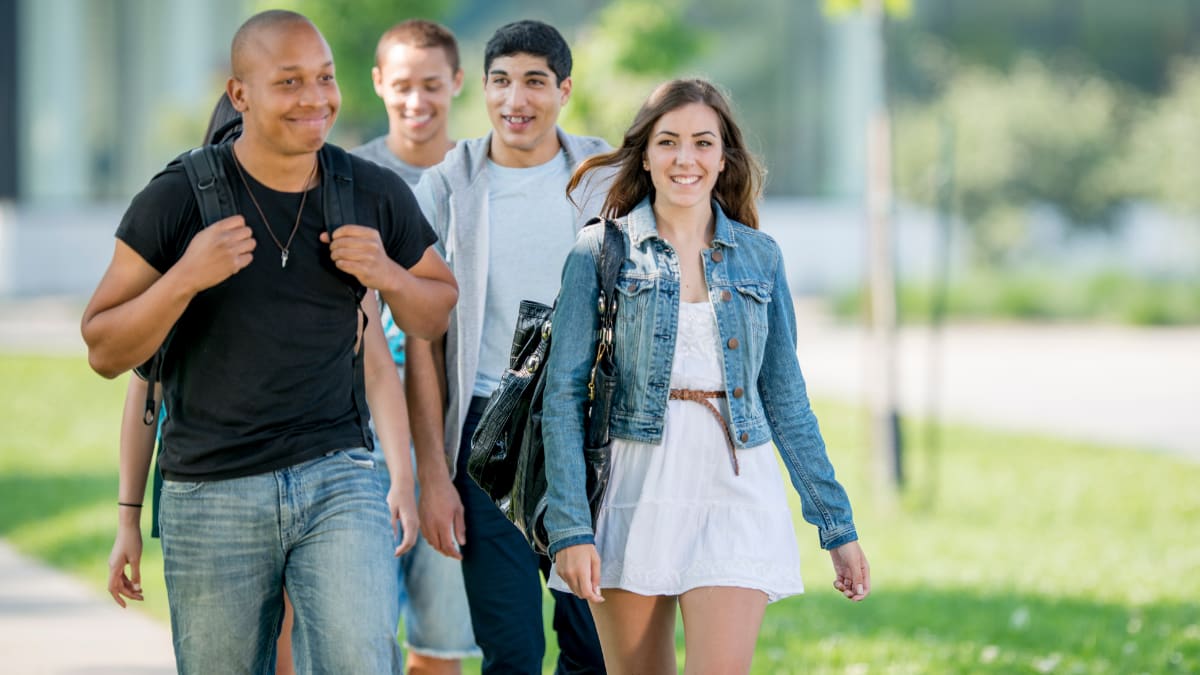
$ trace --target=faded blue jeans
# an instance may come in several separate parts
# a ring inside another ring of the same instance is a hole
[[[282,590],[286,588],[295,610],[293,649],[298,673],[402,673],[401,651],[395,639],[398,623],[397,585],[392,534],[384,487],[369,450],[359,448],[337,451],[291,467],[247,477],[204,482],[164,481],[160,517],[161,540],[178,673],[272,674],[283,609]]]
[[[460,561],[443,555],[429,544],[423,534],[419,533],[415,544],[409,551],[402,555],[397,563],[400,610],[405,629],[405,647],[417,654],[440,659],[455,660],[479,656],[481,652],[475,642]],[[385,488],[391,486],[381,442],[376,436],[374,457]],[[419,500],[420,486],[416,484],[416,496]]]

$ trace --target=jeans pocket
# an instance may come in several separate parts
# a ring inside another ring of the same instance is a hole
[[[162,491],[166,493],[183,495],[197,492],[206,483],[201,481],[183,481],[164,479],[162,483]]]
[[[373,470],[376,468],[376,462],[371,452],[365,448],[353,448],[336,451],[337,455],[359,468]]]

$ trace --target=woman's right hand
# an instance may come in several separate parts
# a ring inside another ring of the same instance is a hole
[[[834,587],[849,599],[857,602],[865,599],[870,592],[871,588],[869,563],[857,540],[853,541],[829,551],[835,572]]]
[[[143,545],[140,527],[121,524],[119,528],[108,562],[109,566],[108,589],[115,602],[123,608],[127,606],[123,597],[142,602],[144,598],[140,582],[140,561]],[[126,575],[126,567],[130,568],[130,575]]]
[[[557,552],[555,559],[557,573],[576,596],[588,601],[599,603],[605,601],[600,592],[600,560],[594,544],[579,544],[565,548]]]

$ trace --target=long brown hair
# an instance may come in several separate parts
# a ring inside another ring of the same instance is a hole
[[[587,159],[581,163],[572,176],[567,188],[568,195],[583,181],[589,172],[602,167],[615,167],[617,171],[609,188],[602,210],[605,217],[616,218],[626,215],[645,197],[655,193],[649,173],[643,169],[643,161],[654,125],[665,114],[692,103],[700,103],[713,109],[719,118],[725,165],[713,188],[713,196],[729,218],[756,229],[758,225],[756,202],[761,193],[765,173],[760,163],[746,147],[740,129],[734,120],[727,98],[710,82],[700,79],[677,79],[660,84],[638,111],[619,148]]]

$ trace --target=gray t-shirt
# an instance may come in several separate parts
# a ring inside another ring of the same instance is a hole
[[[553,159],[542,165],[526,168],[515,168],[500,166],[489,160],[487,168],[488,174],[489,256],[486,299],[478,369],[473,395],[489,397],[499,385],[500,377],[507,367],[520,301],[526,299],[553,304],[560,286],[562,267],[575,239],[574,212],[564,193],[572,171],[566,156],[561,150]]]
[[[351,153],[392,170],[400,176],[410,188],[415,187],[425,168],[411,165],[396,156],[386,144],[387,135],[376,138],[352,150]]]

